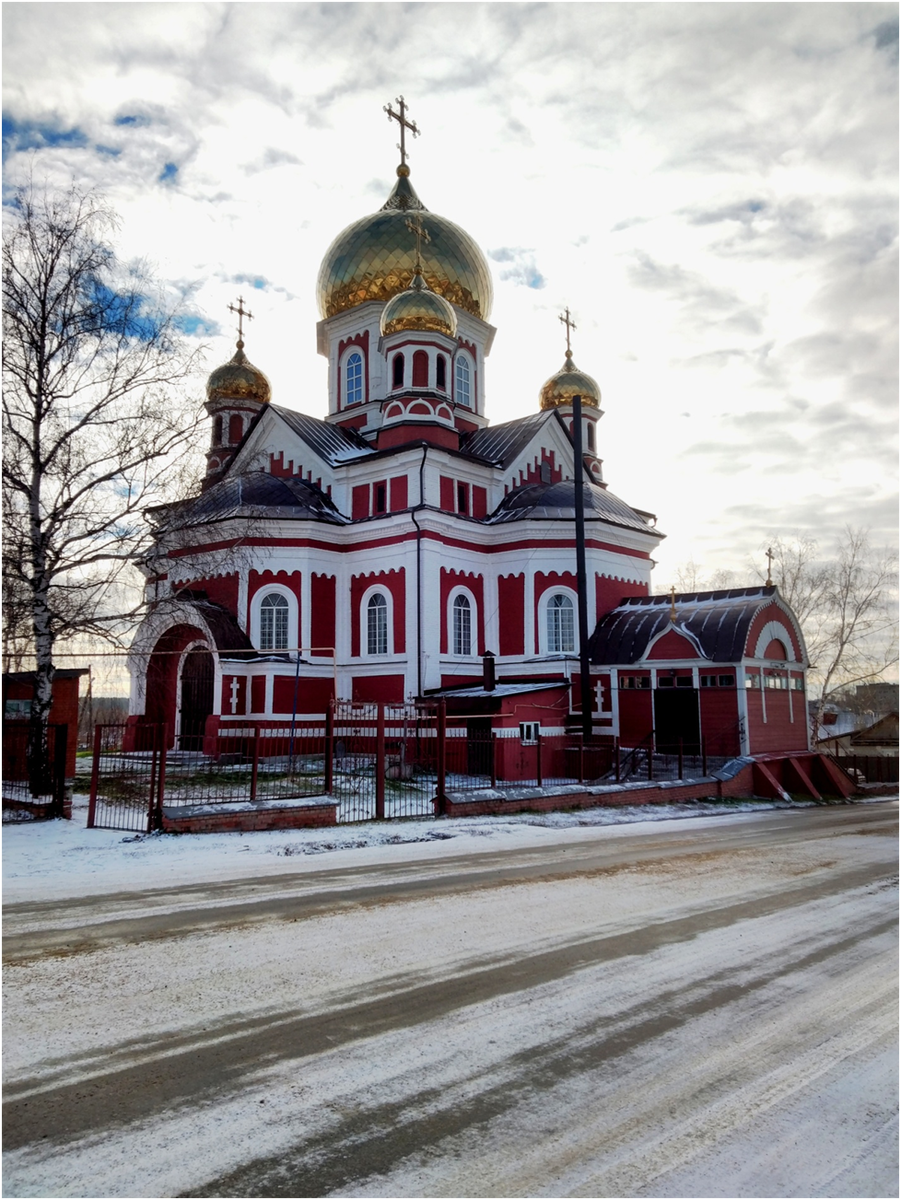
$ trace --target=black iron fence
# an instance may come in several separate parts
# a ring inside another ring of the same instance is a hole
[[[542,732],[538,723],[493,729],[485,716],[448,716],[443,704],[339,703],[333,705],[321,718],[222,725],[217,732],[174,738],[164,726],[148,724],[130,728],[125,751],[125,724],[98,726],[95,738],[88,825],[143,830],[159,827],[163,810],[233,803],[274,806],[325,795],[337,803],[338,822],[434,815],[448,792],[502,788],[702,777],[712,764],[704,745],[679,745],[671,755],[655,750],[652,735],[636,747],[624,749],[615,742],[584,744],[580,733]]]
[[[69,726],[62,724],[49,724],[37,734],[28,721],[9,721],[2,724],[2,795],[4,811],[42,817],[60,817],[65,815],[68,801],[66,774]]]

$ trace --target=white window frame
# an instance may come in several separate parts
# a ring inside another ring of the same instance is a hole
[[[470,589],[463,586],[455,586],[448,595],[447,610],[448,652],[450,656],[459,659],[470,659],[478,657],[478,606],[475,597]],[[455,623],[456,600],[459,596],[466,599],[469,605],[470,621],[470,650],[468,654],[456,652]]]
[[[453,398],[455,403],[472,412],[476,412],[475,381],[475,374],[474,365],[469,354],[461,350],[455,356],[453,367]],[[466,401],[459,399],[458,380],[458,371],[461,365],[467,367],[467,384],[468,396]]]
[[[253,644],[262,653],[282,653],[295,648],[299,629],[297,598],[293,590],[282,584],[268,583],[260,586],[255,592],[251,602],[250,637]],[[261,645],[262,623],[261,617],[263,600],[269,594],[278,594],[288,602],[288,624],[287,647],[283,649],[263,650]]]
[[[564,585],[555,585],[544,590],[539,601],[539,644],[543,655],[566,656],[571,656],[579,654],[578,601],[577,593]],[[572,606],[573,622],[573,650],[551,649],[548,624],[551,600],[558,595],[563,596],[570,601]]]
[[[383,584],[377,584],[367,589],[362,596],[359,616],[360,624],[360,656],[364,658],[376,658],[381,659],[394,653],[393,639],[394,635],[393,626],[393,597],[390,590]],[[383,597],[385,601],[386,623],[386,651],[369,652],[369,603],[376,594]]]
[[[341,394],[342,408],[359,405],[366,401],[366,356],[362,348],[355,344],[351,344],[342,355],[340,364],[341,376]],[[360,357],[360,399],[352,401],[349,398],[348,376],[350,361],[355,355]]]

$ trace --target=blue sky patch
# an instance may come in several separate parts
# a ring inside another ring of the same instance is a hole
[[[34,149],[41,149],[57,146],[67,146],[73,148],[81,148],[87,146],[88,140],[84,132],[77,128],[62,129],[52,123],[18,121],[14,118],[4,115],[2,121],[3,158],[9,154]]]
[[[242,274],[233,276],[234,283],[244,283],[258,290],[264,290],[269,286],[269,282],[265,277]]]
[[[118,126],[136,126],[149,124],[149,118],[142,115],[124,114],[114,119],[114,124]]]
[[[166,183],[174,179],[178,172],[178,168],[176,164],[169,162],[165,164],[163,169],[158,178],[158,181]]]
[[[222,329],[218,323],[210,320],[199,314],[178,314],[173,319],[173,323],[176,329],[189,336],[205,336],[218,335]]]

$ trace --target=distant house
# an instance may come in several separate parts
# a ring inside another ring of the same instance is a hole
[[[873,757],[897,757],[899,750],[899,715],[897,710],[882,715],[853,713],[834,710],[826,710],[822,715],[816,738],[817,749],[826,750],[838,756],[851,755]]]

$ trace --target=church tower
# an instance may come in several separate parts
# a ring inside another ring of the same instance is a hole
[[[244,353],[243,318],[253,319],[253,314],[243,308],[243,297],[239,297],[237,307],[229,305],[229,311],[236,313],[239,320],[236,352],[230,361],[212,372],[207,383],[206,410],[213,419],[210,448],[207,453],[207,472],[202,486],[205,491],[221,478],[248,428],[262,406],[269,403],[271,398],[271,386],[265,374],[252,364]]]
[[[351,224],[335,238],[322,261],[317,288],[321,320],[317,328],[318,351],[329,360],[329,422],[358,432],[371,444],[382,447],[425,440],[452,447],[460,437],[485,427],[484,364],[496,332],[488,322],[492,301],[492,281],[485,256],[470,236],[451,221],[427,210],[412,186],[405,144],[405,131],[419,132],[406,116],[403,97],[397,99],[399,112],[387,105],[388,118],[399,121],[401,160],[394,189],[380,210]],[[420,253],[427,235],[427,254]],[[395,300],[390,314],[385,306]]]
[[[584,449],[583,460],[593,482],[603,486],[602,461],[597,454],[597,424],[603,413],[600,408],[601,394],[598,384],[592,377],[578,369],[573,360],[571,345],[571,331],[576,328],[567,306],[564,314],[559,317],[566,327],[567,340],[565,362],[561,369],[547,380],[540,390],[540,407],[542,411],[556,409],[572,435],[573,407],[573,398],[580,395],[582,407],[582,445]]]

